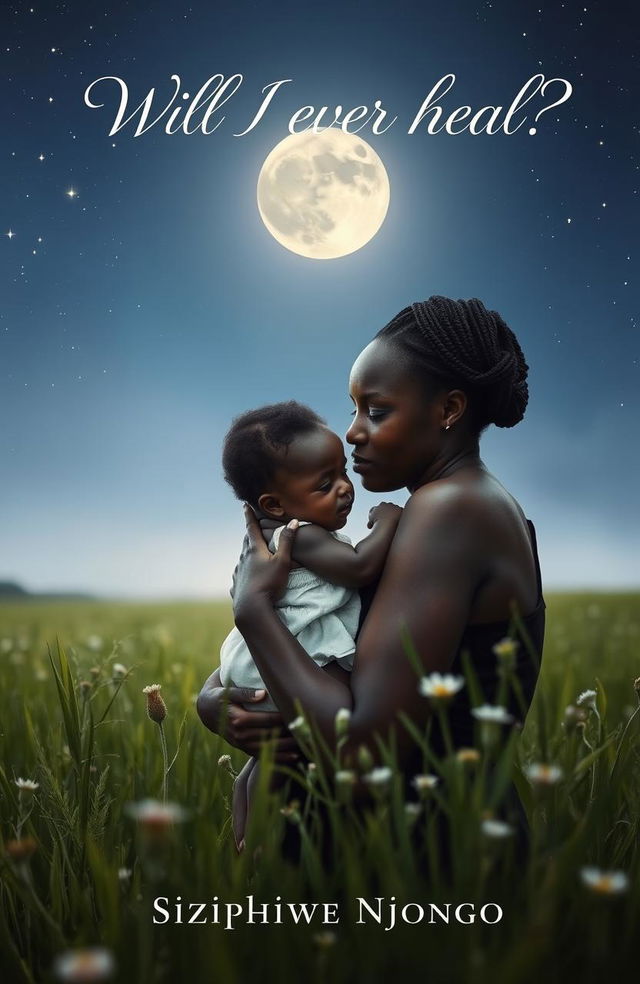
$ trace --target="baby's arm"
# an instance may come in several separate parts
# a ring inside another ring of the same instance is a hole
[[[373,531],[354,547],[335,538],[327,530],[315,525],[301,526],[297,531],[292,551],[293,560],[331,583],[350,588],[359,588],[372,582],[381,571],[402,513],[402,508],[384,501],[369,512],[369,525]]]

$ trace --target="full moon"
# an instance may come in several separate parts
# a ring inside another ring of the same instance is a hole
[[[389,180],[383,163],[372,147],[359,137],[338,129],[329,128],[320,133],[310,132],[289,135],[277,144],[265,160],[258,177],[257,192],[258,207],[262,220],[271,234],[281,245],[298,254],[312,259],[332,259],[355,252],[371,240],[381,227],[388,209],[390,197]]]

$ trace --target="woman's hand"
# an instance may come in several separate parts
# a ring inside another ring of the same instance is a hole
[[[282,532],[277,552],[273,554],[269,551],[257,518],[249,505],[245,503],[244,508],[247,529],[247,533],[235,575],[233,590],[234,613],[237,625],[240,617],[250,617],[252,606],[257,602],[266,601],[271,608],[285,590],[291,564],[291,549],[298,524],[297,520],[292,520]]]
[[[250,702],[258,704],[266,697],[266,691],[234,687],[224,688],[220,682],[219,670],[216,670],[204,684],[197,701],[197,711],[204,725],[214,733],[220,735],[230,744],[249,755],[258,756],[264,742],[273,742],[275,762],[290,762],[300,757],[298,745],[284,724],[282,715],[277,712],[257,711],[247,711],[241,704]]]
[[[269,544],[272,538],[273,531],[283,524],[277,521],[264,517],[260,519],[260,526],[265,543]],[[236,577],[238,568],[237,564],[232,575],[232,585],[230,591],[230,596],[233,601],[234,598]]]

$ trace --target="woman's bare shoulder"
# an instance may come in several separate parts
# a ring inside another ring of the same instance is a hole
[[[477,481],[462,480],[454,477],[430,482],[413,492],[405,507],[402,522],[407,526],[428,528],[434,526],[440,527],[455,524],[467,525],[481,517],[491,503],[483,480]]]
[[[428,483],[414,492],[405,507],[407,525],[428,527],[453,524],[459,525],[464,529],[482,532],[505,523],[510,525],[515,518],[521,525],[525,523],[524,513],[515,499],[490,472],[484,471],[459,473],[447,478]]]

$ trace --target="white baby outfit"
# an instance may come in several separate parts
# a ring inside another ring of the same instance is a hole
[[[276,610],[286,626],[317,665],[321,667],[334,660],[347,670],[351,670],[360,611],[360,598],[357,590],[332,584],[305,568],[301,567],[290,570],[285,592],[276,605]],[[241,633],[234,627],[223,643],[221,650],[220,676],[223,685],[261,689],[266,688]],[[244,704],[247,709],[258,711],[278,709],[268,694],[262,702]],[[276,552],[284,525],[275,530],[269,544],[269,551]],[[346,535],[334,531],[331,535],[345,543],[352,544]],[[277,659],[279,654],[273,653],[272,658]]]

